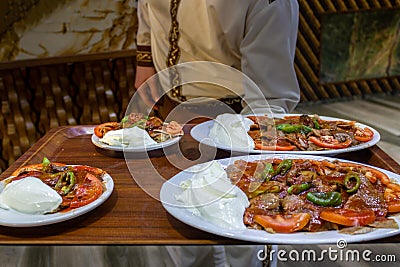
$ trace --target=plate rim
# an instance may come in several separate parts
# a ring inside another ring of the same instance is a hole
[[[182,135],[174,137],[163,142],[158,143],[154,145],[150,145],[145,147],[133,148],[124,147],[116,146],[111,146],[101,142],[99,137],[98,137],[94,134],[92,134],[91,139],[92,143],[97,147],[107,150],[119,152],[145,152],[159,149],[171,146],[179,142],[179,141],[182,137]]]
[[[351,152],[361,150],[372,146],[376,144],[380,141],[381,137],[380,133],[374,128],[369,125],[364,124],[356,121],[356,125],[363,127],[368,127],[373,131],[374,135],[373,139],[369,141],[356,146],[349,147],[340,149],[333,149],[317,151],[297,151],[257,150],[253,149],[251,150],[237,149],[233,149],[229,147],[216,143],[213,141],[208,142],[203,140],[209,136],[209,132],[214,122],[214,119],[195,125],[190,131],[190,135],[194,139],[200,143],[227,151],[239,153],[262,154],[291,154],[295,155],[297,154],[310,155],[333,156],[338,154],[343,153]],[[353,121],[334,117],[325,116],[321,116],[317,115],[322,119],[327,120],[341,120],[347,122]],[[274,114],[273,117],[298,116],[303,114]],[[243,117],[252,116],[251,114],[247,115],[242,115]],[[255,114],[255,116],[264,116],[259,114]],[[206,133],[203,132],[207,129]],[[312,116],[314,115],[306,114]]]
[[[286,234],[280,233],[272,234],[262,230],[247,229],[243,230],[231,230],[225,229],[206,220],[200,216],[193,214],[186,208],[172,205],[168,196],[178,192],[171,192],[172,189],[180,187],[178,182],[191,178],[184,175],[185,170],[183,170],[163,183],[160,192],[160,200],[165,210],[172,216],[183,223],[200,230],[223,237],[244,241],[260,243],[287,244],[333,244],[343,240],[348,243],[370,241],[384,238],[400,234],[400,218],[397,216],[388,216],[394,218],[399,226],[399,229],[386,228],[376,229],[371,232],[363,234],[353,235],[340,234],[337,230],[324,231],[320,232],[302,232]],[[252,154],[248,155],[237,156],[228,158],[216,159],[225,169],[226,165],[223,161],[232,162],[238,159],[250,158],[251,160],[264,159],[273,157],[284,158],[295,158],[325,160],[333,161],[338,160],[344,162],[356,163],[382,171],[387,174],[400,183],[400,175],[375,166],[337,158],[314,155],[305,155],[283,154],[276,155],[268,154]]]
[[[93,210],[105,202],[111,195],[114,189],[114,183],[113,179],[109,173],[105,172],[103,175],[103,183],[106,189],[99,198],[92,202],[82,207],[77,208],[66,212],[59,212],[51,214],[31,214],[23,213],[13,210],[8,210],[0,208],[0,225],[10,227],[33,227],[53,224],[69,220],[77,217],[89,212]],[[17,216],[16,219],[25,219],[22,221],[18,221],[6,219],[11,215]],[[4,181],[12,178],[14,176],[10,176],[0,181],[0,183],[4,185]],[[86,165],[65,165],[68,166],[88,166]]]

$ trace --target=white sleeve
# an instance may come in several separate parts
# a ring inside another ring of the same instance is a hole
[[[264,0],[255,0],[253,4],[248,11],[244,36],[241,46],[242,62],[241,60],[242,72],[258,85],[258,88],[246,86],[244,99],[247,104],[241,113],[247,114],[252,113],[267,113],[271,111],[275,113],[284,113],[291,112],[299,102],[300,98],[300,91],[294,67],[294,60],[298,27],[298,20],[299,8],[296,0],[276,0],[270,4]],[[266,99],[270,107],[266,106]]]
[[[136,38],[136,47],[137,45],[136,54],[136,60],[137,66],[150,67],[154,67],[151,45],[151,30],[149,20],[149,9],[147,0],[139,0],[137,8],[138,28]]]
[[[138,46],[150,46],[151,44],[151,39],[149,17],[147,0],[138,0],[137,14],[138,22],[137,39],[136,41]]]

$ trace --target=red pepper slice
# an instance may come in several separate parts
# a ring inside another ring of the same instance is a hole
[[[339,149],[348,147],[352,142],[352,140],[350,139],[345,140],[347,141],[341,142],[336,142],[330,143],[322,141],[321,139],[314,136],[312,136],[308,139],[314,144],[324,148],[335,149]]]

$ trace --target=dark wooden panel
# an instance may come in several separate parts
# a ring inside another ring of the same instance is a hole
[[[59,126],[83,124],[96,124],[109,121],[116,121],[121,119],[129,102],[130,98],[134,94],[135,62],[135,51],[123,51],[119,54],[115,53],[58,58],[31,60],[0,64],[0,98],[1,102],[0,127],[1,148],[0,161],[0,173],[18,158],[42,136],[51,129]]]

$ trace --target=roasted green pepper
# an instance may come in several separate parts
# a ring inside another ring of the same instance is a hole
[[[265,166],[263,171],[255,174],[255,177],[260,181],[268,181],[274,176],[275,172],[271,163],[267,163]]]
[[[123,123],[127,123],[129,118],[129,116],[126,116],[122,118],[120,122]]]
[[[333,191],[331,192],[309,192],[305,195],[307,199],[315,204],[326,207],[331,206],[336,206],[340,205],[342,201],[340,192]]]
[[[76,180],[73,172],[71,171],[62,172],[55,186],[55,188],[60,190],[60,194],[62,195],[66,195],[73,187],[76,183]]]
[[[68,171],[66,175],[66,181],[70,184],[65,185],[61,190],[64,195],[71,191],[71,190],[74,186],[76,184],[76,180],[73,172],[72,171]]]
[[[146,124],[146,119],[143,119],[139,120],[136,122],[130,125],[129,124],[129,128],[135,127],[144,128]]]
[[[276,125],[276,130],[280,130],[286,133],[299,133],[297,132],[304,133],[308,133],[312,131],[312,128],[309,127],[301,124],[280,124]]]
[[[292,164],[292,160],[290,159],[286,159],[281,162],[280,162],[275,171],[275,175],[280,174],[284,175],[283,174],[285,173],[291,168]]]
[[[51,163],[49,159],[46,157],[44,157],[42,163],[42,171],[45,172],[48,167]]]
[[[351,193],[353,193],[357,191],[361,184],[361,180],[358,174],[354,172],[347,174],[344,181],[344,185],[347,189],[346,192]]]
[[[307,190],[311,187],[311,183],[304,183],[300,184],[295,184],[290,186],[287,191],[289,195],[290,194],[298,194]]]
[[[253,198],[261,194],[268,193],[279,193],[281,190],[280,186],[275,184],[273,185],[272,185],[268,183],[262,183],[254,190],[250,190],[250,187],[249,190],[248,197],[251,198]]]
[[[266,190],[266,192],[271,193],[278,193],[282,190],[281,189],[279,185],[274,185],[270,187],[268,188],[270,189]]]
[[[54,185],[55,189],[60,189],[62,186],[64,182],[64,178],[66,173],[64,171],[63,173],[59,173],[55,174],[58,176],[59,174],[60,176],[57,181],[57,182],[55,186]]]
[[[316,130],[321,129],[321,127],[317,119],[315,118],[313,118],[314,129],[318,129]]]

